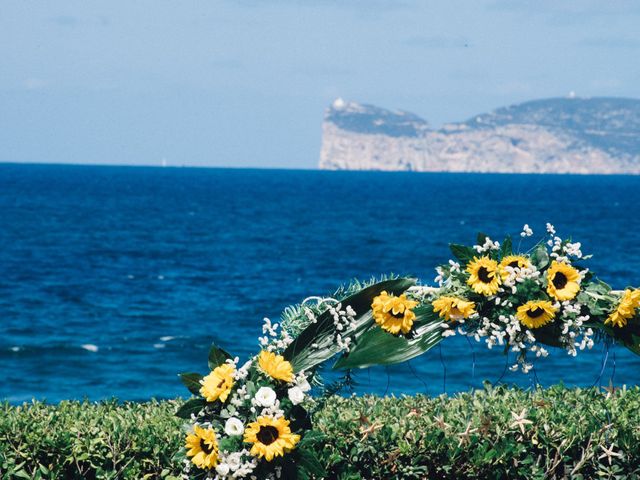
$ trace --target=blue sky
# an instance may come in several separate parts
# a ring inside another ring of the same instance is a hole
[[[56,1],[3,0],[0,17],[0,161],[160,165],[164,158],[169,165],[245,166],[314,168],[318,161],[323,111],[336,97],[416,112],[435,126],[513,103],[541,97],[563,96],[574,90],[579,96],[640,96],[640,3],[633,1],[490,0],[484,1],[358,0]]]

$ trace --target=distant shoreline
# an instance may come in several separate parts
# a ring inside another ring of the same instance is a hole
[[[5,166],[28,167],[112,168],[148,169],[161,170],[165,169],[176,170],[221,170],[246,171],[318,172],[340,174],[347,173],[352,174],[356,173],[367,174],[417,174],[422,175],[426,174],[447,175],[476,175],[489,176],[494,175],[507,176],[511,175],[524,176],[538,176],[553,177],[560,176],[575,177],[636,177],[640,178],[640,174],[630,173],[579,173],[570,172],[564,173],[542,172],[489,172],[467,171],[429,171],[395,170],[334,169],[295,167],[270,167],[248,166],[244,167],[195,165],[166,165],[168,166],[137,164],[92,164],[48,162],[0,162],[0,168]]]

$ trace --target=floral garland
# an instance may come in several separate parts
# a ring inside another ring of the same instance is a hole
[[[181,380],[196,397],[186,401],[176,414],[192,422],[185,440],[184,479],[223,480],[230,479],[323,478],[324,472],[314,453],[321,441],[320,435],[313,431],[311,421],[314,404],[309,395],[312,383],[320,384],[316,369],[334,356],[339,356],[334,369],[349,369],[404,362],[425,352],[447,337],[458,334],[484,340],[488,348],[498,346],[517,353],[517,361],[510,369],[527,372],[531,369],[530,356],[545,357],[549,354],[547,347],[560,347],[573,357],[581,350],[593,348],[595,340],[616,341],[640,355],[640,288],[614,292],[609,285],[596,279],[582,263],[590,257],[582,254],[580,244],[556,237],[554,226],[547,224],[548,237],[525,252],[514,251],[512,239],[508,236],[501,244],[480,233],[474,246],[450,245],[455,259],[437,268],[436,287],[418,286],[413,278],[394,278],[362,285],[357,283],[339,291],[329,298],[313,297],[286,309],[280,326],[265,318],[259,353],[239,367],[239,360],[214,345],[209,352],[209,374],[184,373]],[[526,224],[521,234],[522,240],[532,236],[533,231]]]

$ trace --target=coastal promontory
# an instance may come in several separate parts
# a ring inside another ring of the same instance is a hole
[[[627,98],[580,98],[572,96],[565,98],[556,98],[537,100],[501,108],[490,113],[480,114],[460,123],[450,123],[436,129],[418,115],[403,111],[393,111],[369,105],[338,99],[326,110],[322,129],[323,136],[319,168],[331,170],[440,171],[461,172],[618,174],[640,174],[640,100]]]

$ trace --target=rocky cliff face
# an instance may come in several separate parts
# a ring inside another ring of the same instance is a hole
[[[640,174],[640,100],[617,98],[559,98],[534,101],[499,109],[491,113],[479,115],[465,122],[447,125],[437,130],[431,129],[426,121],[411,113],[385,110],[377,107],[338,100],[327,110],[323,124],[323,137],[320,164],[321,169],[444,171],[467,172],[542,173],[625,173]]]

